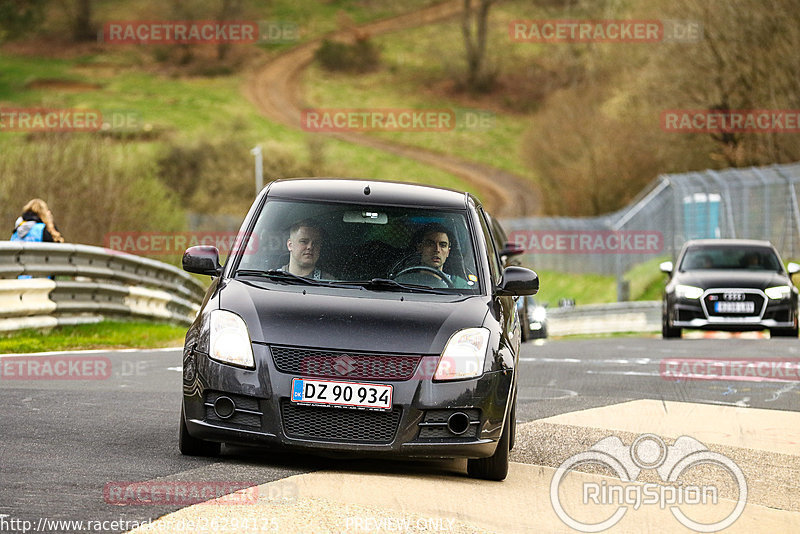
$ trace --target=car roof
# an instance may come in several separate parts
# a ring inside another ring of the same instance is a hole
[[[417,184],[390,181],[362,179],[320,178],[303,178],[297,179],[278,180],[269,184],[267,194],[269,198],[280,198],[298,200],[310,200],[369,203],[388,205],[448,208],[464,209],[467,205],[467,199],[472,197],[466,193],[448,189]]]
[[[687,241],[684,246],[687,247],[695,245],[710,246],[760,246],[774,248],[770,241],[762,240],[739,239],[698,239]]]

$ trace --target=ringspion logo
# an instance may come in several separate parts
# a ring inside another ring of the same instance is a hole
[[[603,532],[621,521],[629,510],[637,510],[642,506],[657,506],[661,509],[667,508],[681,525],[698,532],[716,532],[732,525],[742,513],[746,503],[748,491],[746,479],[740,467],[728,457],[710,450],[697,439],[681,435],[672,446],[667,446],[663,439],[653,434],[641,434],[628,448],[617,436],[603,438],[586,451],[570,456],[558,467],[551,481],[550,490],[551,504],[558,517],[571,528],[580,532]],[[717,485],[681,484],[681,477],[695,468],[723,470],[735,482],[738,492],[735,508],[723,516],[724,510],[715,515],[716,507],[729,509],[721,502]],[[574,469],[584,465],[596,465],[609,469],[618,477],[619,481],[582,481],[579,502],[565,503],[572,494],[561,496],[560,486]],[[713,523],[703,523],[691,518],[685,511],[695,511],[701,505],[709,517],[720,516]],[[655,470],[662,483],[634,484],[643,470]],[[578,513],[585,513],[586,517],[577,518]],[[609,516],[608,510],[617,507]]]

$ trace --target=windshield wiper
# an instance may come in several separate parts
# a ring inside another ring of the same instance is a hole
[[[256,276],[293,283],[300,283],[310,285],[328,285],[326,282],[312,279],[296,275],[286,271],[274,269],[272,270],[265,270],[241,269],[236,271],[236,275]]]
[[[400,283],[394,280],[386,278],[374,278],[368,281],[353,282],[367,289],[396,291],[397,290],[412,291],[439,294],[450,294],[447,292],[427,286],[412,284],[408,284]]]

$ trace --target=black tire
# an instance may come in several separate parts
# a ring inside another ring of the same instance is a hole
[[[181,454],[189,456],[215,456],[219,455],[221,448],[221,444],[217,442],[212,442],[199,439],[193,437],[189,434],[185,419],[184,411],[182,406],[181,411],[179,437],[179,449]]]
[[[662,320],[662,339],[677,338],[682,338],[682,329],[680,328],[670,327],[668,321],[668,317],[663,315]]]
[[[798,328],[797,326],[793,328],[782,328],[770,329],[770,338],[779,337],[791,337],[798,338]]]
[[[487,480],[500,481],[504,480],[507,476],[509,463],[509,451],[511,428],[510,420],[505,426],[495,452],[492,456],[486,458],[472,459],[468,460],[467,470],[469,477]]]

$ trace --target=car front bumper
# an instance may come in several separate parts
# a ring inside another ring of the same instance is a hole
[[[191,435],[204,440],[285,448],[321,453],[429,458],[458,457],[478,458],[492,456],[500,438],[513,381],[513,370],[487,372],[475,379],[447,382],[432,382],[424,370],[435,366],[438,356],[424,356],[412,378],[402,381],[356,380],[352,382],[391,384],[393,388],[393,412],[375,412],[333,407],[299,406],[290,402],[292,379],[303,375],[282,373],[275,368],[267,346],[253,344],[256,370],[243,369],[217,362],[198,352],[186,352],[184,356],[184,407],[187,429]],[[466,432],[456,436],[443,424],[451,413],[465,413],[471,421]],[[234,401],[238,411],[228,419],[219,418],[212,407],[219,396],[226,396]]]
[[[670,323],[672,327],[696,329],[740,331],[782,328],[793,328],[797,323],[797,304],[792,300],[768,301],[758,315],[742,316],[723,316],[709,314],[706,308],[697,300],[677,299],[669,305],[670,313]]]

